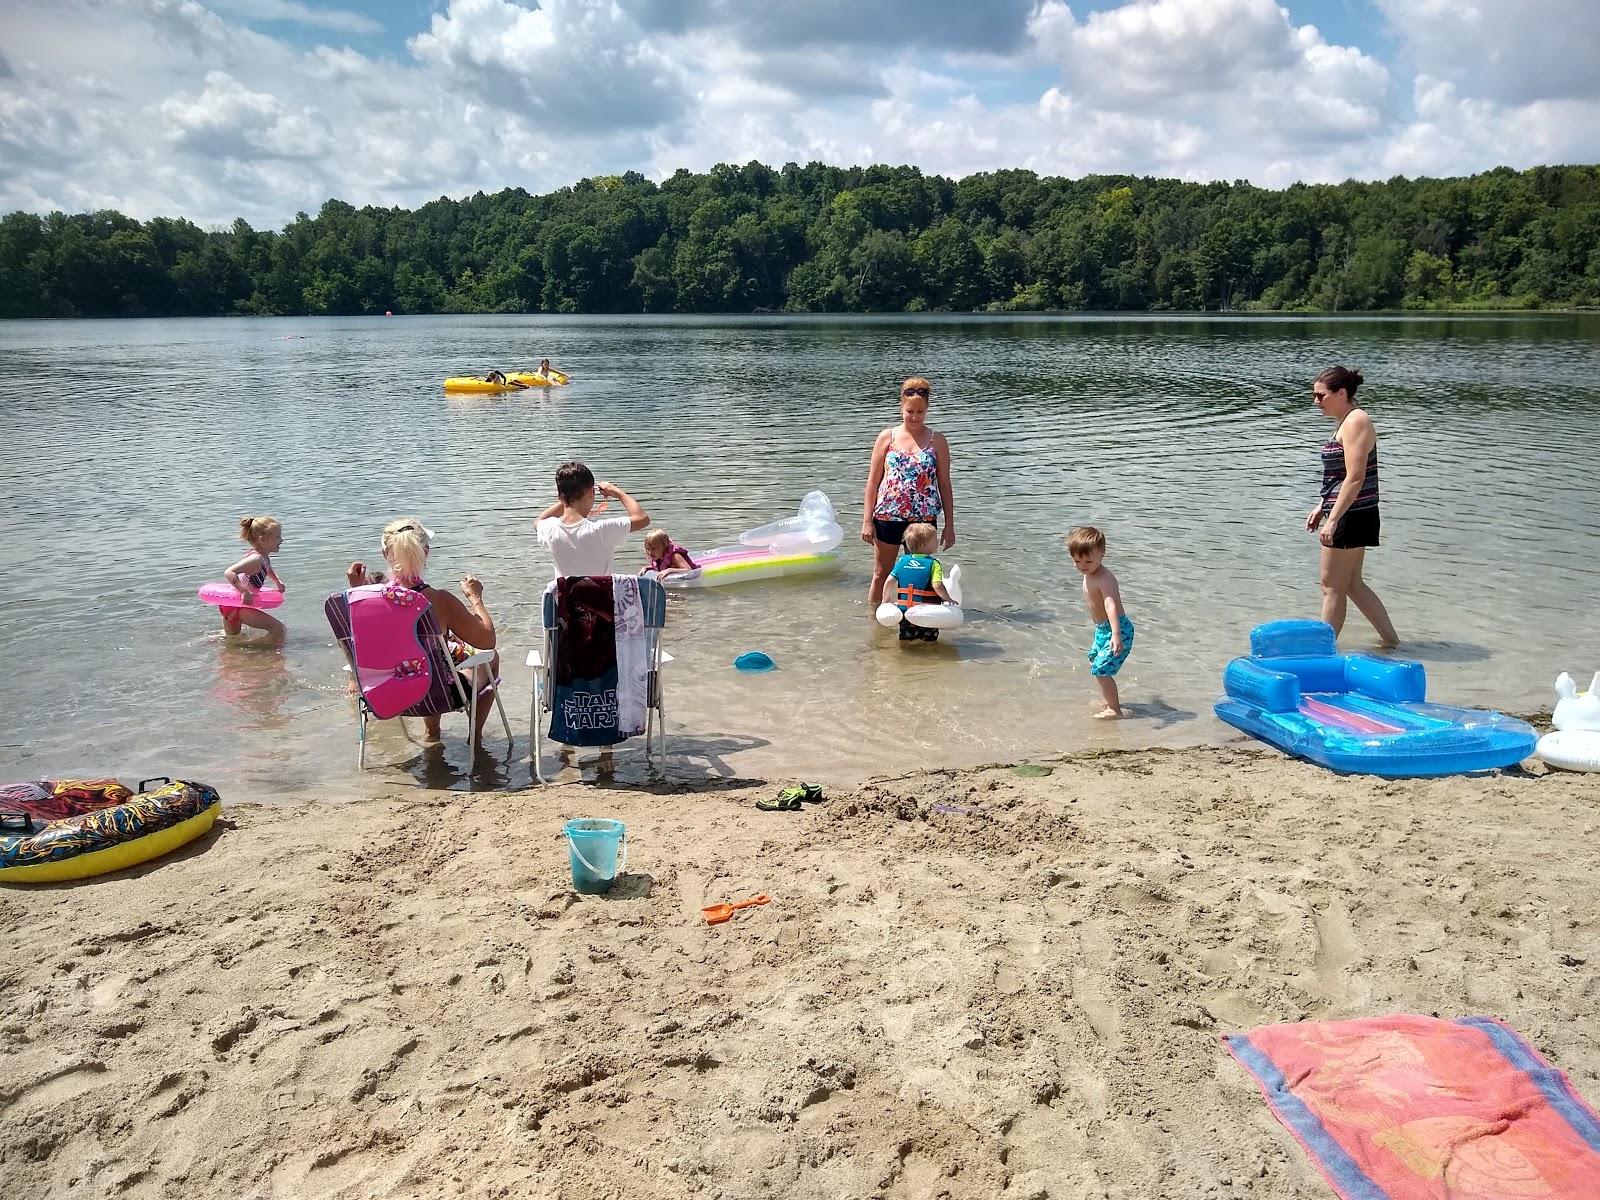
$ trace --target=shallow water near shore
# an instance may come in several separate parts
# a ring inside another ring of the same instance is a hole
[[[531,535],[557,463],[575,456],[634,493],[680,543],[703,548],[791,512],[807,489],[828,491],[849,534],[858,528],[866,454],[875,431],[896,420],[897,382],[911,372],[934,379],[932,421],[952,442],[960,542],[943,559],[963,565],[969,622],[936,646],[903,646],[869,620],[864,594],[871,552],[851,539],[841,573],[673,596],[667,634],[670,779],[789,776],[836,779],[1085,748],[1206,743],[1234,736],[1209,715],[1223,666],[1262,619],[1317,615],[1316,542],[1301,526],[1318,488],[1317,447],[1332,428],[1310,406],[1310,375],[1332,361],[1359,365],[1380,439],[1385,529],[1366,569],[1439,699],[1521,712],[1549,707],[1554,675],[1600,668],[1600,316],[1521,317],[623,318],[476,317],[0,323],[3,548],[0,552],[0,637],[12,665],[0,776],[177,774],[207,780],[240,800],[286,793],[344,796],[410,777],[438,786],[469,786],[463,722],[447,720],[444,750],[420,752],[389,726],[374,736],[367,777],[356,775],[354,725],[321,604],[351,559],[377,560],[376,533],[388,517],[415,513],[437,531],[430,583],[479,574],[500,632],[515,750],[508,762],[497,724],[471,783],[486,788],[527,782],[528,669],[547,563]],[[237,517],[264,511],[284,520],[285,649],[228,642],[193,590],[238,557]],[[1139,636],[1120,682],[1133,719],[1094,723],[1088,625],[1059,535],[1078,522],[1102,527]],[[545,355],[574,377],[568,388],[480,397],[446,397],[443,376],[533,366]],[[766,676],[735,673],[734,656],[764,649],[780,666]],[[645,773],[633,751],[597,772],[627,783]],[[1371,630],[1352,613],[1344,647],[1370,649]],[[636,537],[618,568],[643,562]]]

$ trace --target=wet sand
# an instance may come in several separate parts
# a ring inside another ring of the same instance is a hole
[[[1501,1016],[1600,1100],[1600,948],[1595,935],[1600,779],[1521,772],[1413,783],[1342,777],[1267,752],[1218,749],[1077,755],[1035,779],[1002,767],[919,773],[839,791],[801,813],[760,813],[752,803],[777,785],[621,790],[586,784],[467,796],[404,788],[345,805],[229,806],[216,834],[165,862],[84,885],[6,890],[0,900],[0,1174],[7,1197],[951,1197],[1327,1199],[1328,1189],[1219,1044],[1219,1034],[1266,1022],[1407,1012]],[[571,893],[560,823],[576,815],[620,816],[631,833],[629,872],[607,898]],[[708,928],[700,906],[765,891],[773,902]]]

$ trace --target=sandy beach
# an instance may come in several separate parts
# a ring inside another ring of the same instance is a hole
[[[1600,1097],[1600,951],[1593,849],[1600,801],[1594,778],[1526,773],[1408,782],[1342,777],[1253,748],[1079,755],[1028,778],[1005,766],[871,781],[797,813],[758,812],[752,801],[775,786],[653,792],[575,785],[469,796],[405,789],[357,803],[228,807],[215,834],[164,863],[80,885],[6,890],[1,904],[0,1171],[6,1197],[797,1197],[1306,1198],[1332,1195],[1219,1043],[1219,1034],[1269,1022],[1401,1012],[1496,1015],[1512,1023],[1592,1100]],[[618,816],[630,829],[629,871],[607,898],[571,893],[561,821],[575,815]],[[773,901],[709,928],[698,909],[760,892]]]

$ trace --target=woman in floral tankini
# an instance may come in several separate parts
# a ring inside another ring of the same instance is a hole
[[[901,424],[882,431],[875,440],[866,485],[861,539],[873,547],[875,555],[873,574],[868,593],[869,613],[876,607],[882,586],[897,557],[906,528],[913,523],[943,524],[940,549],[949,549],[956,541],[954,497],[950,477],[950,452],[946,438],[926,425],[932,385],[923,377],[906,378],[900,389]]]

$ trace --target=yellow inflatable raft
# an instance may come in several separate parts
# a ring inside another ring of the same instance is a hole
[[[81,879],[122,869],[158,858],[201,836],[213,826],[222,807],[218,793],[207,785],[163,778],[140,781],[138,794],[113,779],[40,781],[0,787],[0,884],[47,883]],[[153,791],[143,790],[150,784],[161,784]]]
[[[443,380],[443,387],[446,392],[462,394],[478,393],[483,394],[522,390],[535,387],[552,387],[552,380],[538,374],[517,372],[507,374],[505,383],[496,383],[480,377],[453,377]]]

